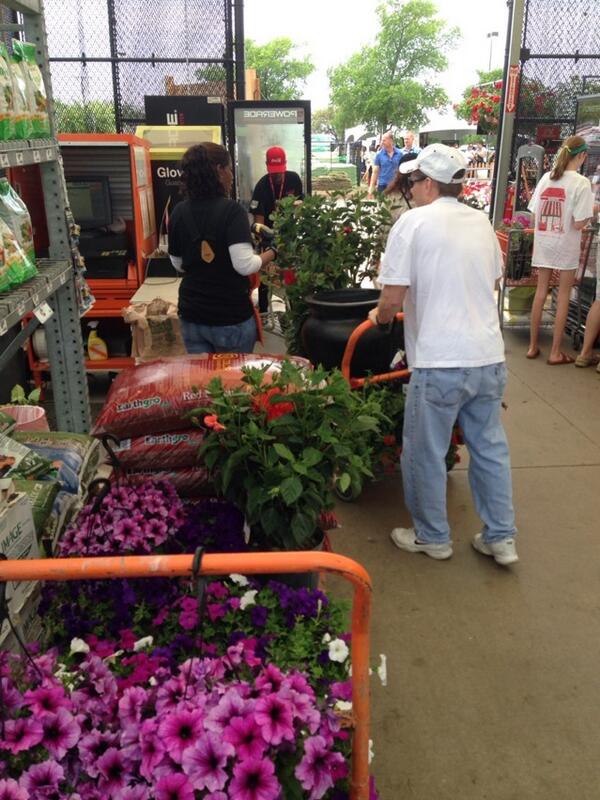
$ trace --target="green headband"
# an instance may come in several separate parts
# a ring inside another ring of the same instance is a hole
[[[590,148],[587,143],[584,143],[574,148],[569,148],[566,144],[564,146],[571,156],[573,156],[586,151]]]

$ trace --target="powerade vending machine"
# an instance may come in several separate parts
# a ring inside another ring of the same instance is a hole
[[[238,200],[248,209],[255,185],[266,172],[265,156],[267,149],[273,146],[282,147],[286,153],[288,170],[300,174],[305,194],[311,193],[311,120],[310,101],[230,101],[228,105],[229,111],[229,130],[232,134],[234,158],[236,191]]]
[[[136,128],[136,136],[150,142],[150,161],[156,222],[156,229],[159,235],[159,246],[166,248],[168,219],[175,205],[182,199],[180,174],[180,162],[183,155],[190,146],[206,141],[222,144],[222,129],[221,125],[185,126],[166,126],[144,125]]]

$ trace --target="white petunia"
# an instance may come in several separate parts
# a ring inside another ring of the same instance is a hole
[[[325,633],[322,639],[322,642],[325,644],[330,642],[331,640],[331,636],[329,633]]]
[[[348,657],[349,653],[349,649],[346,643],[341,639],[338,638],[333,640],[329,643],[329,659],[336,662],[344,663]]]
[[[352,702],[348,701],[338,700],[335,704],[335,710],[344,713],[351,712],[353,707]]]
[[[368,764],[369,762],[369,766],[374,758],[373,741],[374,740],[370,739],[369,738]]]
[[[240,586],[247,586],[249,583],[248,579],[244,575],[233,573],[229,575],[230,580]]]
[[[107,664],[113,664],[117,662],[118,658],[123,655],[125,651],[120,649],[110,655],[103,658],[103,662]]]
[[[382,686],[387,686],[387,659],[385,654],[380,654],[380,664],[377,669],[377,673],[380,679]]]
[[[72,638],[70,645],[70,654],[82,653],[86,654],[90,652],[90,647],[82,639],[78,638]]]
[[[243,610],[250,606],[255,604],[256,602],[255,598],[258,590],[250,590],[245,592],[242,596],[240,600],[240,609]]]
[[[138,652],[141,650],[152,647],[153,643],[153,636],[147,636],[141,638],[134,643],[133,648],[134,652]]]

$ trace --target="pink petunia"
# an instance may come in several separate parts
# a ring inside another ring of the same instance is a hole
[[[268,743],[274,745],[279,745],[283,740],[294,741],[295,736],[293,726],[292,710],[284,698],[275,693],[258,698],[255,708],[255,718],[257,723],[261,728],[263,736]]]
[[[59,761],[64,758],[68,751],[76,745],[80,738],[81,734],[81,730],[80,726],[73,716],[64,708],[60,707],[55,714],[46,714],[40,717],[44,735],[42,743],[51,755]]]
[[[144,721],[140,727],[139,734],[139,738],[141,749],[141,753],[140,774],[149,781],[151,781],[156,769],[163,760],[166,752],[163,744],[160,738],[157,734],[158,724],[155,719],[149,719]]]
[[[268,759],[247,759],[234,766],[233,778],[228,789],[230,797],[236,800],[276,800],[280,797],[281,787],[274,773],[275,769],[272,761]]]
[[[236,754],[234,748],[230,743],[223,741],[217,733],[207,732],[197,740],[195,744],[184,751],[182,761],[182,767],[184,772],[188,777],[194,788],[198,790],[206,789],[212,791],[223,789],[228,779],[226,768],[229,759]]]
[[[0,779],[0,800],[28,800],[30,796],[27,790],[19,785],[15,780],[8,778],[10,779]]]
[[[156,800],[194,800],[195,795],[194,790],[189,781],[186,775],[178,773],[170,773],[172,774],[162,776],[158,781],[156,786],[155,795]]]
[[[4,749],[9,751],[14,755],[20,752],[28,750],[34,747],[42,741],[43,735],[43,729],[41,723],[32,717],[29,717],[6,721],[4,727],[4,738],[0,740],[0,749]]]
[[[267,745],[261,734],[261,730],[252,715],[244,717],[233,717],[230,721],[229,725],[224,729],[223,734],[224,740],[232,744],[240,760],[251,759],[260,759],[263,755]]]
[[[31,797],[49,797],[58,793],[58,786],[64,777],[64,769],[52,759],[32,766],[20,777],[20,786],[26,790]]]
[[[183,753],[188,747],[194,745],[203,731],[202,718],[202,712],[198,710],[192,710],[178,709],[169,714],[160,722],[158,733],[163,742],[165,747],[173,761],[177,764],[181,764]]]
[[[100,758],[97,765],[99,773],[101,776],[100,787],[107,796],[125,787],[130,779],[131,775],[128,769],[127,761],[123,752],[114,747],[110,747]]]
[[[325,739],[321,736],[314,736],[306,739],[304,746],[304,755],[295,770],[295,774],[304,789],[310,792],[310,800],[320,800],[334,784],[334,775],[336,771],[342,773],[345,761],[341,753],[328,750]]]

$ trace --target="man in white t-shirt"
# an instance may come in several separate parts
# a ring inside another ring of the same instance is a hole
[[[407,359],[412,371],[405,408],[401,464],[405,503],[413,518],[413,528],[392,530],[391,538],[399,548],[411,552],[422,552],[435,559],[445,559],[453,555],[446,506],[446,457],[454,424],[458,420],[470,454],[469,477],[475,505],[484,527],[473,539],[474,548],[505,566],[517,561],[510,461],[506,437],[500,419],[502,398],[506,381],[505,357],[494,292],[495,284],[502,274],[502,259],[497,241],[486,215],[458,202],[468,163],[458,149],[436,144],[426,147],[415,160],[402,164],[399,171],[407,174],[416,207],[402,215],[389,234],[379,278],[383,288],[378,307],[369,316],[375,324],[386,326],[403,307]]]

